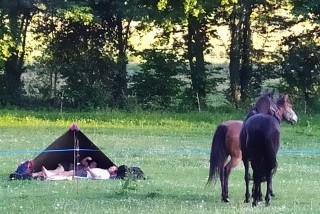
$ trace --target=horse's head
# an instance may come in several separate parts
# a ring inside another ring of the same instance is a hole
[[[278,110],[278,112],[277,112],[281,119],[283,119],[293,124],[297,123],[298,119],[297,115],[296,114],[293,110],[292,108],[292,104],[290,100],[289,99],[287,94],[283,95],[282,95],[277,99],[276,103]]]
[[[277,109],[277,107],[273,99],[274,91],[270,92],[267,92],[261,95],[257,100],[254,106],[249,112],[246,118],[246,120],[253,115],[260,113],[272,114],[272,110],[275,109]]]

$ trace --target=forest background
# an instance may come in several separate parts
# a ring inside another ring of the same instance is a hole
[[[279,92],[289,92],[295,107],[306,112],[318,112],[320,105],[319,83],[320,79],[320,56],[319,25],[320,5],[317,0],[286,0],[282,1],[266,0],[251,1],[219,0],[206,1],[202,0],[126,0],[96,0],[92,1],[82,0],[77,1],[59,0],[1,0],[0,7],[0,105],[4,107],[16,106],[24,108],[73,109],[80,110],[105,109],[124,109],[163,110],[170,111],[213,110],[217,107],[247,108],[262,91],[271,88]]]

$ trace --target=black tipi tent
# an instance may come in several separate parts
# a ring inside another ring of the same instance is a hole
[[[115,165],[98,147],[81,132],[76,124],[73,124],[68,131],[58,138],[36,157],[33,160],[34,163],[33,168],[33,172],[41,171],[42,165],[48,169],[55,169],[59,163],[65,163],[63,162],[71,163],[80,162],[84,158],[90,156],[97,163],[97,167],[106,169],[113,165]]]

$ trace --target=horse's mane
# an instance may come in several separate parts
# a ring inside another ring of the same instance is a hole
[[[286,102],[287,103],[291,104],[291,102],[286,94],[280,96],[279,97],[276,102],[277,106],[284,106]]]
[[[251,109],[247,115],[246,120],[253,115],[259,113],[269,113],[270,109],[276,107],[276,104],[273,98],[274,92],[275,91],[270,91],[272,92],[266,92],[261,95],[260,96],[257,100],[255,104]]]

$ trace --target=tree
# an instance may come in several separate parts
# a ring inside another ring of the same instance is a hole
[[[2,29],[2,31],[2,39],[4,39],[4,34],[6,35],[6,39],[9,39],[9,43],[5,49],[2,53],[6,52],[8,54],[4,60],[4,72],[5,90],[8,95],[8,102],[14,104],[19,104],[21,97],[22,93],[21,86],[22,88],[21,75],[24,71],[24,63],[26,52],[26,41],[27,29],[31,21],[33,15],[37,9],[33,4],[32,0],[25,1],[19,0],[3,0],[0,4],[2,9],[1,22],[2,28],[3,29],[6,29],[4,33]],[[6,19],[8,24],[4,24],[4,19]],[[3,44],[1,48],[4,48]]]
[[[115,80],[116,72],[116,66],[111,54],[108,56],[108,49],[105,48],[106,40],[105,29],[100,25],[94,22],[94,16],[90,7],[71,4],[64,8],[55,8],[59,11],[56,15],[53,29],[49,30],[54,33],[47,46],[46,53],[43,63],[45,63],[50,70],[55,72],[55,76],[59,75],[63,80],[63,85],[60,89],[65,99],[65,103],[71,107],[82,108],[90,108],[111,106],[113,102],[112,94],[113,90],[112,86]],[[48,23],[44,23],[45,27]]]
[[[224,19],[229,26],[230,32],[230,46],[229,55],[230,61],[229,65],[230,79],[230,88],[228,92],[228,99],[237,106],[243,105],[247,105],[251,102],[252,98],[257,96],[260,92],[264,81],[268,79],[277,78],[275,71],[279,57],[279,53],[266,51],[266,45],[270,39],[271,34],[288,28],[296,22],[290,20],[284,15],[280,15],[279,11],[284,11],[289,12],[288,9],[290,5],[288,1],[282,1],[260,0],[258,1],[246,0],[244,1],[223,1],[222,14]],[[257,39],[257,37],[252,37],[253,33],[264,39],[261,48],[257,49],[253,44],[253,39]]]
[[[291,36],[286,39],[284,43],[289,50],[283,52],[284,60],[282,64],[282,71],[281,75],[286,84],[287,91],[295,91],[295,94],[301,94],[305,101],[307,106],[311,108],[314,107],[319,108],[319,106],[314,106],[313,103],[319,96],[320,88],[319,89],[320,81],[320,41],[316,42],[315,38],[319,38],[320,34],[318,30],[319,33],[315,34],[308,32],[302,35],[296,36]]]
[[[157,109],[166,110],[170,109],[175,110],[179,108],[183,108],[181,104],[179,96],[182,94],[183,88],[185,84],[180,78],[181,74],[185,71],[186,67],[185,63],[181,62],[174,54],[167,54],[162,51],[164,50],[144,50],[141,54],[144,60],[141,65],[141,71],[133,75],[133,90],[139,104],[145,109]]]
[[[53,88],[52,96],[56,98],[56,82],[57,78],[61,73],[64,78],[71,76],[67,71],[71,65],[66,63],[69,67],[63,66],[62,62],[67,63],[73,60],[76,61],[84,55],[91,53],[91,49],[97,49],[105,59],[110,61],[112,65],[112,70],[108,77],[109,92],[113,95],[108,97],[108,106],[118,108],[125,108],[126,104],[127,78],[127,55],[130,48],[129,39],[131,31],[131,21],[137,17],[142,16],[143,7],[138,6],[139,1],[119,1],[105,0],[91,1],[83,0],[77,2],[56,0],[58,1],[43,1],[46,7],[45,16],[40,18],[41,25],[38,32],[39,34],[49,38],[48,43],[46,63],[52,69],[49,69],[51,84],[50,88]],[[96,60],[102,60],[99,56]],[[116,61],[116,66],[112,63]],[[73,84],[69,81],[68,84]]]
[[[205,43],[207,39],[205,29],[205,19],[203,18],[196,17],[192,14],[188,14],[188,23],[187,44],[188,48],[187,53],[187,57],[189,62],[190,68],[191,85],[194,92],[194,94],[197,99],[198,110],[202,108],[206,108],[206,104],[205,100],[206,96],[206,90],[207,80],[205,62],[204,57]]]
[[[96,16],[100,21],[101,26],[104,30],[107,37],[106,46],[114,50],[113,56],[117,64],[117,68],[116,70],[112,87],[113,101],[113,106],[119,108],[126,108],[127,77],[127,73],[128,53],[130,49],[129,39],[131,34],[131,24],[133,20],[138,20],[145,15],[144,11],[146,11],[142,5],[144,1],[134,0],[135,1],[115,0],[99,0],[97,1],[91,1],[90,5],[92,8]]]
[[[226,8],[231,8],[228,22],[231,36],[230,43],[230,49],[229,54],[230,60],[229,64],[230,80],[230,98],[231,102],[238,106],[242,103],[246,103],[248,98],[248,91],[250,80],[252,77],[252,42],[251,16],[255,6],[260,3],[250,0],[243,1],[235,1],[230,3],[225,1]]]
[[[206,99],[208,91],[212,91],[215,89],[208,86],[213,86],[214,84],[209,85],[208,75],[214,75],[212,74],[208,74],[207,65],[204,56],[210,45],[209,42],[209,37],[215,35],[213,30],[209,27],[211,23],[208,22],[208,18],[219,3],[219,1],[212,2],[187,0],[181,1],[171,1],[163,0],[158,2],[157,6],[159,10],[159,15],[162,19],[156,19],[156,24],[163,30],[161,38],[162,38],[161,44],[171,45],[176,52],[181,54],[184,59],[188,61],[189,65],[189,72],[187,76],[190,80],[191,84],[190,92],[191,96],[190,99],[194,101],[194,107],[200,110],[207,107]]]
[[[300,15],[304,17],[306,19],[313,21],[319,21],[320,15],[320,4],[318,0],[291,0],[293,5],[293,13],[299,16]]]
[[[319,103],[320,91],[319,87],[320,83],[320,42],[319,38],[320,34],[320,27],[318,22],[320,15],[320,1],[292,0],[293,6],[292,12],[296,17],[298,23],[304,21],[310,24],[312,27],[297,35],[292,34],[284,39],[282,51],[283,60],[281,68],[281,73],[285,90],[290,91],[295,91],[295,93],[301,96],[306,105],[304,110],[312,110],[319,109],[320,101]]]

